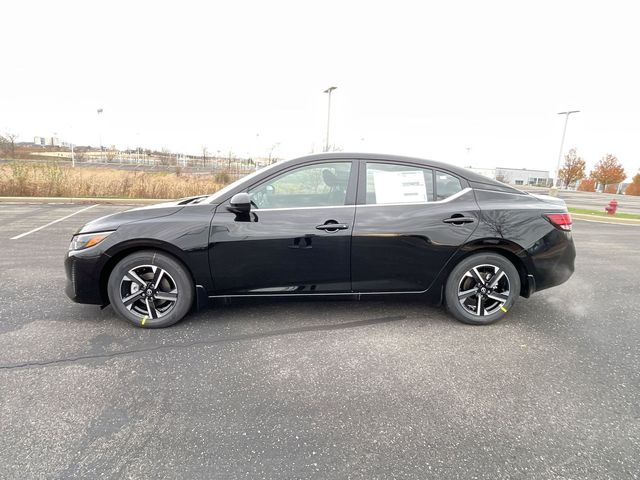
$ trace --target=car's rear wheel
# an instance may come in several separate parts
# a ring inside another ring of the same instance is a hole
[[[136,252],[122,259],[111,272],[107,287],[110,304],[120,316],[136,326],[151,328],[160,328],[172,325],[181,320],[189,311],[194,297],[194,287],[190,275],[181,263],[172,257],[161,252],[148,250]]]
[[[448,278],[445,289],[445,297],[447,308],[456,319],[468,324],[483,325],[493,323],[499,320],[511,309],[520,293],[520,279],[518,271],[510,261],[501,255],[492,253],[478,253],[464,259],[452,270]]]

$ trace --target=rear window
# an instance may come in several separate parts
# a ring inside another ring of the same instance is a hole
[[[444,172],[438,171],[436,173],[436,200],[443,200],[461,191],[462,187],[460,180],[456,177]]]

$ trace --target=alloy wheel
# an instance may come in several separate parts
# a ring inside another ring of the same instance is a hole
[[[460,303],[467,312],[479,317],[491,315],[499,310],[506,312],[505,305],[509,299],[510,295],[510,281],[505,271],[497,266],[489,264],[481,264],[473,267],[464,274],[459,282],[457,295]]]
[[[120,297],[123,304],[127,309],[140,318],[158,319],[166,315],[175,307],[178,298],[178,287],[171,275],[165,270],[157,266],[151,265],[140,265],[127,271],[120,284]]]

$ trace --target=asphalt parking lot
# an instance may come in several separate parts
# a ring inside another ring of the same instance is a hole
[[[467,327],[415,298],[369,299],[361,302],[324,300],[310,301],[245,300],[216,304],[167,330],[139,330],[117,319],[112,309],[73,304],[64,295],[63,258],[73,231],[87,220],[128,208],[116,206],[0,204],[0,478],[354,478],[457,478],[632,479],[640,476],[640,250],[640,227],[575,221],[574,230],[578,253],[576,273],[568,283],[519,301],[505,321],[488,327]],[[26,235],[20,236],[70,214],[74,215]]]

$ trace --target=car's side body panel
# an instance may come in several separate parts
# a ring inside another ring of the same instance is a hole
[[[83,251],[69,252],[65,263],[68,281],[67,294],[76,302],[106,304],[104,285],[115,263],[129,253],[141,249],[158,249],[171,254],[186,266],[198,286],[210,296],[425,292],[430,299],[438,302],[449,272],[464,257],[480,250],[499,251],[517,263],[523,282],[523,295],[561,283],[573,273],[575,252],[571,234],[555,227],[544,217],[544,213],[565,212],[566,206],[541,199],[456,167],[418,159],[368,154],[323,154],[294,160],[254,175],[250,179],[225,190],[224,194],[198,204],[181,201],[117,214],[90,222],[78,232],[116,231],[96,247]],[[231,197],[290,170],[313,163],[345,161],[354,163],[344,204],[323,207],[255,209],[244,216],[230,212],[227,208]],[[443,201],[396,205],[382,204],[367,205],[364,196],[363,171],[367,161],[409,164],[450,173],[460,178],[463,191]],[[315,229],[329,220],[348,226],[343,230],[331,231]],[[455,214],[466,217],[470,223],[457,224],[444,222]]]

